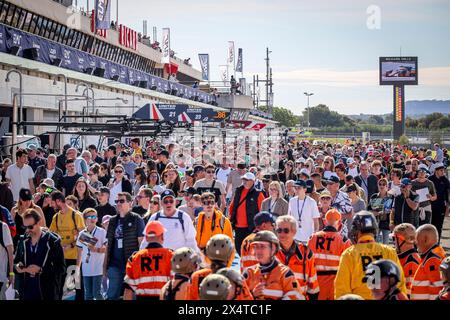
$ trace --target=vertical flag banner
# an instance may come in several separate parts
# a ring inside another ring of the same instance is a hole
[[[235,71],[238,72],[243,72],[243,55],[242,48],[239,48],[238,51],[238,57],[236,65],[236,67]]]
[[[229,64],[233,63],[235,58],[234,41],[229,41],[228,44],[229,44],[228,53],[228,62]]]
[[[170,63],[170,28],[163,28],[162,43],[162,63]]]
[[[91,19],[91,29],[92,33],[93,33],[100,36],[104,38],[106,38],[107,34],[107,30],[105,29],[96,29],[96,18],[95,10],[92,10]]]
[[[95,29],[99,29],[103,30],[110,29],[111,21],[110,17],[111,9],[111,1],[109,0],[96,0],[95,3]]]
[[[200,66],[201,66],[202,74],[202,79],[208,81],[209,81],[209,54],[199,54]]]
[[[221,65],[219,66],[220,70],[220,74],[221,78],[225,85],[226,80],[227,82],[228,76],[228,66],[226,65]]]

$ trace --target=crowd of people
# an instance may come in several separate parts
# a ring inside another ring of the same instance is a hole
[[[287,141],[274,147],[278,158],[274,171],[264,164],[274,159],[243,157],[234,164],[226,158],[203,157],[198,163],[181,153],[179,144],[153,141],[142,148],[140,138],[133,138],[128,147],[118,140],[101,151],[93,144],[81,151],[66,144],[61,154],[48,154],[33,144],[16,152],[14,162],[5,158],[1,167],[0,200],[0,299],[41,300],[62,300],[74,292],[76,300],[137,300],[150,299],[173,300],[348,300],[374,299],[381,300],[450,300],[450,261],[440,243],[444,220],[449,213],[449,181],[446,176],[450,156],[436,143],[433,150],[375,142],[325,143],[314,145],[306,141]],[[202,152],[209,150],[208,142],[203,140]]]

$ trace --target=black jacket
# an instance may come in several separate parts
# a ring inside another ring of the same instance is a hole
[[[8,183],[0,183],[0,205],[4,206],[6,208],[10,211],[11,211],[14,205],[14,201],[12,192],[8,185]]]
[[[42,231],[42,236],[39,242],[38,248],[41,247],[41,256],[38,258],[43,261],[41,266],[42,270],[40,274],[36,275],[39,279],[39,285],[41,289],[41,300],[60,300],[60,288],[65,272],[65,262],[63,249],[61,243],[61,238],[55,233],[47,231]],[[31,264],[27,259],[26,250],[27,246],[31,240],[31,238],[26,236],[21,236],[18,244],[14,262],[16,264],[21,262],[26,268]],[[29,274],[19,273],[16,272],[16,277],[19,281],[19,293],[22,298],[27,284],[27,279],[29,279]]]
[[[370,199],[373,194],[378,192],[378,180],[376,176],[371,174],[370,174],[367,179],[367,192],[368,190],[367,198]],[[360,187],[364,189],[363,184],[365,184],[365,183],[361,177],[360,175],[359,175],[355,177],[355,181]]]
[[[47,174],[46,165],[41,165],[36,169],[34,181],[35,185],[37,186],[41,183],[43,179],[47,178],[51,178],[55,183],[55,188],[60,189],[61,187],[63,176],[64,175],[62,170],[57,167],[55,167],[55,171],[52,177],[47,177]]]

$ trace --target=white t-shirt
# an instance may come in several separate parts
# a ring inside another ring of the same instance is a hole
[[[54,170],[50,170],[46,169],[47,177],[48,178],[52,178],[52,177],[55,172],[56,168],[52,169]]]
[[[5,177],[11,181],[10,183],[14,201],[19,201],[19,195],[20,189],[24,188],[29,190],[30,188],[29,180],[34,178],[34,173],[32,169],[29,165],[25,164],[22,168],[17,167],[17,164],[12,165],[8,166]]]
[[[89,250],[87,245],[77,240],[76,246],[83,249],[82,250],[81,260],[82,264],[82,272],[83,276],[98,276],[103,274],[103,266],[105,255],[105,253],[91,252]],[[96,248],[100,248],[107,243],[106,234],[106,230],[97,226],[93,229],[92,236],[98,239],[98,240],[95,246]],[[86,228],[85,230],[81,231],[79,236],[84,233],[89,233]],[[86,262],[89,251],[90,252],[90,256],[87,264]]]
[[[1,282],[5,283],[8,279],[7,268],[8,270],[8,253],[6,249],[1,245],[0,246],[0,282]],[[3,222],[0,221],[1,232],[3,233],[3,240],[5,247],[11,245],[12,247],[13,243],[8,225]]]
[[[196,238],[196,230],[193,224],[191,217],[187,213],[177,210],[172,217],[167,217],[164,213],[162,209],[159,214],[161,215],[158,220],[162,223],[164,227],[167,231],[164,235],[164,242],[163,246],[170,249],[175,250],[182,247],[189,247],[197,252],[201,252],[200,251],[197,245]],[[181,212],[183,217],[184,232],[183,234],[183,229],[178,218],[178,212]],[[141,244],[140,249],[143,249],[147,247],[148,243],[144,237],[144,239]],[[158,214],[157,212],[150,217],[149,221],[155,221]]]
[[[358,170],[358,168],[356,167],[352,168],[349,168],[348,173],[348,175],[352,175],[350,176],[355,177],[359,175]]]
[[[113,206],[115,206],[115,200],[117,200],[117,197],[120,192],[122,192],[122,183],[115,184],[115,181],[110,188],[110,192],[109,203]]]
[[[228,177],[231,171],[231,168],[226,169],[220,168],[219,168],[217,172],[217,180],[221,181],[225,186],[227,185]]]
[[[294,217],[299,223],[299,227],[296,234],[295,239],[302,242],[307,242],[311,236],[314,232],[314,218],[319,218],[320,215],[317,204],[315,200],[308,196],[305,197],[305,200],[299,200],[297,196],[289,200],[289,205],[288,214]]]

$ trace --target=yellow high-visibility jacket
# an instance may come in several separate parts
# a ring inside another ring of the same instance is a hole
[[[347,294],[356,294],[367,300],[373,300],[371,291],[363,280],[367,266],[374,261],[382,259],[388,259],[394,261],[399,267],[401,274],[401,280],[398,286],[402,293],[407,294],[405,279],[400,262],[396,253],[395,249],[383,244],[376,243],[372,235],[363,235],[358,241],[358,243],[346,249],[341,256],[338,271],[335,280],[335,299]]]

